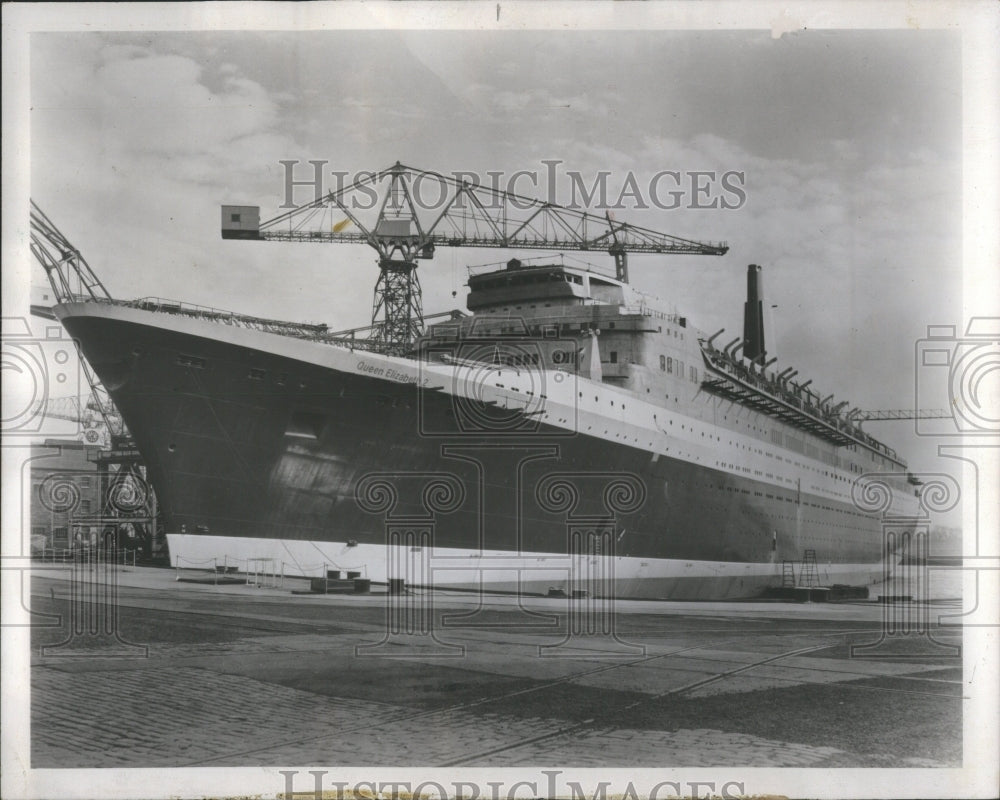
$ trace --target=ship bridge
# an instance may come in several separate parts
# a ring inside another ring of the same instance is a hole
[[[470,276],[467,306],[473,312],[481,310],[526,303],[544,303],[550,306],[599,304],[620,305],[635,301],[636,292],[623,281],[582,268],[554,264],[528,265],[515,258],[508,261],[504,269],[490,271]]]

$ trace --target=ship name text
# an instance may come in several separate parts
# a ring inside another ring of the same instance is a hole
[[[356,367],[357,371],[366,374],[401,383],[417,383],[418,379],[417,376],[399,372],[393,369],[375,366],[364,361],[359,361]]]

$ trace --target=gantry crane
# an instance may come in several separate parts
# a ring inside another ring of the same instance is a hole
[[[84,405],[78,397],[48,399],[41,409],[43,415],[82,423],[93,431],[94,413],[98,414],[109,434],[110,448],[99,448],[93,458],[97,463],[103,488],[103,511],[99,519],[105,522],[131,525],[151,554],[161,545],[156,536],[156,500],[138,449],[111,397],[81,353],[80,366],[92,392]],[[32,200],[30,204],[30,249],[44,270],[58,303],[86,300],[111,300],[110,294],[81,254]],[[32,313],[52,319],[51,308],[32,307]]]
[[[374,292],[371,337],[386,352],[404,352],[423,329],[422,299],[416,260],[432,258],[437,246],[547,250],[605,251],[614,257],[617,278],[627,282],[627,253],[647,253],[698,255],[724,255],[728,246],[698,242],[615,221],[610,214],[600,216],[396,163],[387,170],[366,174],[349,185],[261,223],[259,206],[222,205],[222,238],[227,239],[367,244],[378,252],[379,273]],[[434,203],[419,202],[421,196],[429,196]],[[374,220],[365,211],[379,209]]]
[[[102,429],[106,431],[110,431],[106,418],[101,412],[93,397],[85,401],[77,396],[46,398],[39,408],[39,414],[47,418],[67,421],[80,424],[83,431],[83,440],[88,444],[94,446],[103,446],[108,441],[109,433],[102,433]]]
[[[83,524],[95,524],[103,528],[110,526],[116,530],[129,525],[140,543],[151,555],[155,549],[156,501],[140,456],[126,430],[120,415],[106,396],[102,399],[99,391],[93,391],[86,403],[77,397],[48,398],[39,411],[44,417],[79,423],[83,429],[83,441],[92,448],[88,449],[87,459],[97,464],[102,509],[97,516],[81,520]],[[108,431],[107,436],[99,433],[102,426]],[[85,362],[81,362],[86,372]]]

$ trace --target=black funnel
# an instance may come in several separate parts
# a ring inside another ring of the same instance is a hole
[[[761,266],[750,264],[747,270],[747,298],[744,311],[744,326],[743,355],[752,362],[763,361],[766,355],[764,336]]]

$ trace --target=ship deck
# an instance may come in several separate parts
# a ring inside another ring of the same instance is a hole
[[[954,629],[882,641],[884,605],[874,602],[841,603],[616,601],[613,610],[614,635],[568,636],[566,600],[441,592],[405,595],[410,607],[428,611],[430,636],[387,625],[388,595],[377,586],[370,595],[306,595],[304,581],[288,580],[280,587],[178,582],[174,570],[137,567],[113,572],[114,606],[70,605],[73,591],[86,597],[95,574],[49,565],[33,570],[29,607],[50,625],[32,629],[32,767],[208,767],[291,764],[429,766],[617,766],[878,767],[957,766],[962,760],[962,662],[949,646],[958,642]],[[80,615],[113,612],[118,635],[70,634]],[[932,602],[931,617],[958,610],[958,601]]]

